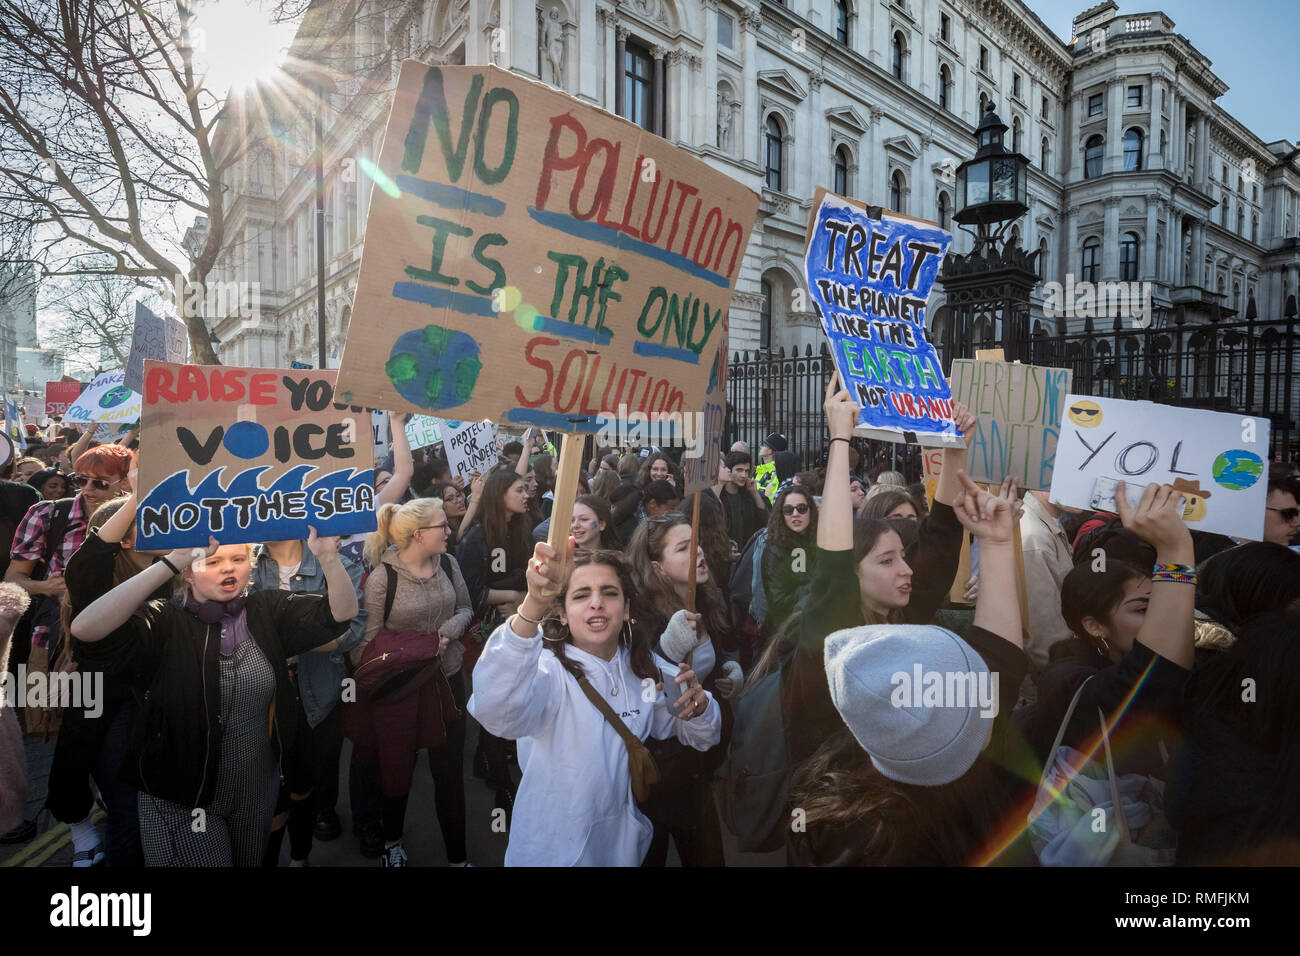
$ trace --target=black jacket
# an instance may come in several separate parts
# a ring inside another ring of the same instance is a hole
[[[127,680],[142,696],[141,712],[131,732],[122,768],[122,779],[140,791],[191,808],[212,802],[217,782],[221,739],[219,668],[220,624],[206,625],[176,601],[150,600],[141,606],[125,625],[101,641],[81,644],[81,656],[88,666]],[[246,618],[249,632],[275,671],[276,691],[268,718],[272,745],[277,757],[293,745],[296,691],[287,674],[286,659],[332,641],[345,633],[349,622],[335,622],[324,596],[271,590],[253,592],[247,597]],[[77,556],[90,549],[112,547],[91,536]]]

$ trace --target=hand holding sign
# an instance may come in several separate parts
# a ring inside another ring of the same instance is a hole
[[[1191,535],[1182,518],[1183,495],[1170,485],[1148,484],[1142,494],[1139,504],[1135,507],[1129,501],[1125,482],[1121,480],[1117,484],[1115,501],[1122,525],[1155,547],[1158,558],[1164,557],[1166,561],[1178,563],[1172,555],[1176,553],[1190,556],[1194,553]]]
[[[319,559],[332,555],[338,555],[340,540],[339,536],[318,537],[315,526],[310,526],[307,541],[308,550]]]
[[[842,388],[839,374],[837,370],[828,383],[825,394],[824,409],[831,440],[842,439],[851,439],[861,408],[852,398],[848,389]]]

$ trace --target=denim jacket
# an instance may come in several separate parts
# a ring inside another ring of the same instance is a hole
[[[341,684],[346,674],[345,657],[350,650],[361,642],[364,635],[366,614],[361,592],[361,567],[341,556],[342,564],[347,571],[358,596],[359,611],[333,652],[309,652],[298,656],[297,673],[298,692],[311,727],[318,726],[340,700]],[[327,593],[325,578],[318,559],[303,543],[301,565],[290,581],[290,592]],[[280,586],[279,567],[266,548],[258,547],[251,585],[254,590],[278,590]]]

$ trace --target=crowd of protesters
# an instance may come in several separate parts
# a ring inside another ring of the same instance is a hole
[[[1136,506],[1118,489],[1116,514],[1084,512],[1052,502],[1046,491],[976,486],[965,473],[966,446],[948,446],[931,495],[921,484],[917,456],[873,462],[853,433],[859,408],[834,380],[825,394],[827,444],[800,450],[775,431],[753,452],[741,441],[725,451],[713,487],[688,493],[677,448],[592,448],[578,481],[565,554],[546,544],[557,503],[556,449],[530,430],[485,474],[454,478],[439,445],[412,453],[395,415],[391,453],[375,467],[377,530],[368,535],[229,545],[152,554],[135,551],[135,434],[106,445],[68,429],[31,436],[44,455],[12,459],[0,487],[6,584],[0,587],[0,635],[8,668],[103,674],[105,708],[94,718],[73,707],[0,708],[0,842],[30,841],[37,825],[23,816],[23,733],[56,739],[45,809],[71,829],[74,866],[279,866],[308,866],[313,842],[340,839],[339,772],[345,768],[351,829],[364,856],[405,867],[408,818],[433,813],[451,865],[468,866],[466,787],[485,785],[508,820],[507,865],[666,865],[671,846],[684,866],[726,865],[724,821],[743,846],[782,849],[791,865],[1147,865],[1300,862],[1300,725],[1290,691],[1300,678],[1300,479],[1289,464],[1269,468],[1263,542],[1188,531],[1172,486],[1146,485]],[[767,789],[737,786],[739,747],[774,753]],[[958,702],[921,692],[923,675],[964,675],[971,692]],[[434,778],[432,807],[410,801],[421,750]],[[1117,821],[1102,837],[1088,823],[1094,805]],[[977,419],[959,405],[954,420],[969,441]]]

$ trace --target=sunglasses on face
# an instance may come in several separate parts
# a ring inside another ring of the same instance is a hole
[[[805,503],[791,505],[783,505],[782,510],[783,516],[790,516],[795,514],[804,515],[809,512],[809,506]]]
[[[1296,520],[1300,515],[1300,507],[1278,508],[1267,507],[1266,510],[1278,513],[1283,521],[1289,523]]]
[[[110,490],[121,482],[121,479],[112,479],[94,478],[80,475],[76,475],[71,478],[72,483],[83,488],[90,488],[99,491],[106,491]]]

